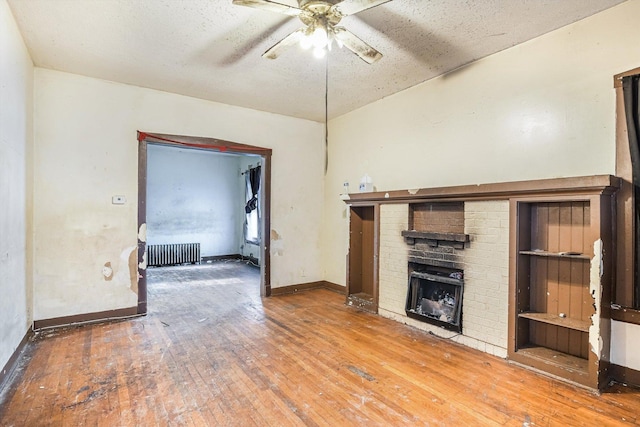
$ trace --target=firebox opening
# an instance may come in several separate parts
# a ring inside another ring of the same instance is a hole
[[[462,332],[462,315],[463,275],[462,270],[422,264],[409,263],[409,277],[406,308],[405,312],[409,317],[439,326],[452,331]]]

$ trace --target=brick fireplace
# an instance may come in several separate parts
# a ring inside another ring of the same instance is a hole
[[[595,389],[607,385],[610,353],[610,294],[615,272],[615,231],[613,222],[616,190],[620,187],[620,179],[609,175],[407,190],[349,195],[350,213],[368,212],[366,227],[354,220],[350,227],[349,264],[347,279],[347,301],[364,289],[371,302],[364,309],[456,342]]]
[[[439,326],[443,328],[457,332],[462,332],[462,325],[461,320],[464,285],[462,270],[440,267],[428,264],[418,264],[409,262],[409,274],[405,312],[408,317]]]
[[[500,357],[507,357],[509,277],[509,201],[468,201],[460,204],[461,208],[457,225],[453,224],[451,229],[446,229],[447,225],[440,224],[438,230],[446,231],[448,235],[456,234],[467,235],[469,240],[460,242],[431,242],[418,240],[419,243],[407,244],[407,240],[412,239],[411,229],[423,227],[415,219],[409,204],[384,204],[380,206],[379,298],[377,311],[381,315]],[[406,309],[410,263],[435,265],[464,271],[464,295],[460,322],[462,326],[460,331],[444,328],[440,325],[428,323],[407,314]]]

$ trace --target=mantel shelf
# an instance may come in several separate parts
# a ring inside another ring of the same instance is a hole
[[[470,241],[469,235],[460,233],[450,233],[428,232],[412,230],[403,230],[401,233],[409,245],[413,245],[417,241],[424,240],[431,246],[436,247],[440,245],[444,245],[453,246],[460,249],[463,249],[465,244]]]
[[[480,184],[400,190],[356,193],[351,193],[342,197],[343,201],[350,205],[366,205],[405,202],[412,203],[420,201],[465,200],[506,200],[516,197],[524,197],[548,195],[565,195],[612,194],[620,185],[620,178],[609,175],[588,176],[507,182],[484,184]]]

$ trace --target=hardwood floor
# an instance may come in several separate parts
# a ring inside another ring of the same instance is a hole
[[[636,425],[640,423],[640,391],[616,385],[599,395],[534,373],[499,359],[344,305],[344,296],[322,289],[262,300],[258,294],[258,270],[236,263],[217,263],[210,265],[149,270],[149,316],[131,320],[43,332],[30,345],[17,379],[0,396],[0,426],[228,426],[241,425],[271,426],[414,425],[441,426],[501,425],[516,426],[595,426]]]

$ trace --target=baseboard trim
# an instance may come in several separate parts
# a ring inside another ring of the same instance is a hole
[[[640,387],[640,371],[631,368],[618,365],[611,363],[609,366],[609,374],[612,379],[617,382],[622,383],[636,387]]]
[[[256,266],[259,266],[259,261],[256,257],[250,256],[244,256],[240,254],[228,254],[230,255],[209,256],[201,257],[201,264],[205,264],[217,261],[234,260],[238,261],[240,260],[244,261],[248,261]]]
[[[21,341],[0,372],[0,391],[4,390],[6,383],[9,379],[14,371],[26,346],[30,339],[34,334],[32,330],[28,329],[25,334]]]
[[[325,281],[317,281],[315,282],[310,282],[299,284],[275,288],[271,288],[271,296],[277,296],[291,294],[303,291],[318,289],[325,289],[345,295],[346,287],[331,282]]]
[[[102,321],[119,320],[125,318],[135,317],[139,316],[137,307],[130,307],[127,308],[90,313],[46,319],[33,321],[33,329],[36,331],[44,329],[81,324],[101,322]]]
[[[226,255],[210,256],[205,256],[201,257],[201,263],[205,263],[208,261],[230,260],[233,260],[242,259],[242,255],[238,254],[230,254]]]

